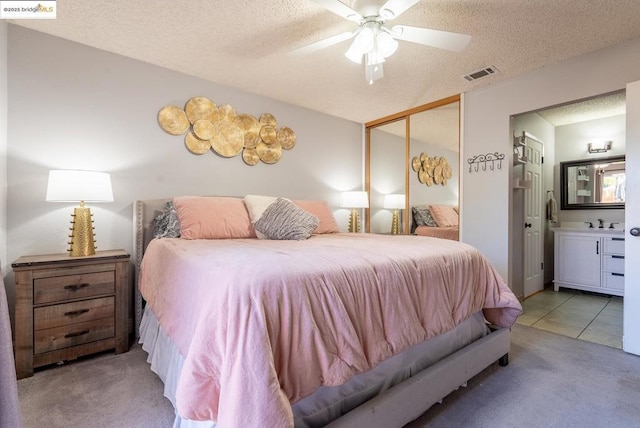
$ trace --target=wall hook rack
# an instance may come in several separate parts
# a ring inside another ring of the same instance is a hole
[[[480,168],[483,172],[487,170],[487,163],[489,166],[489,168],[492,172],[495,168],[500,169],[502,168],[502,162],[505,157],[504,153],[493,152],[493,153],[480,154],[472,157],[467,160],[469,167],[469,172],[472,173],[475,169],[475,172],[479,172]]]

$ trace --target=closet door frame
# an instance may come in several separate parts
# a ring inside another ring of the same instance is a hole
[[[409,234],[410,204],[410,195],[409,178],[411,171],[411,166],[409,165],[410,155],[410,145],[411,137],[410,132],[411,116],[415,114],[419,113],[449,104],[461,101],[461,97],[458,93],[457,95],[452,96],[416,107],[365,123],[365,189],[370,196],[371,192],[371,130],[400,120],[405,120],[405,181],[406,197],[405,208],[403,212],[403,227],[402,234]],[[371,207],[365,210],[365,232],[371,233]],[[459,165],[459,172],[462,167]]]

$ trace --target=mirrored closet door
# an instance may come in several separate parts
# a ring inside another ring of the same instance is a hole
[[[408,234],[412,232],[412,221],[411,208],[433,205],[447,205],[458,208],[459,180],[460,98],[458,95],[366,123],[366,189],[369,193],[370,207],[366,213],[366,231],[373,233],[393,233]],[[394,227],[394,212],[397,217],[397,227]]]

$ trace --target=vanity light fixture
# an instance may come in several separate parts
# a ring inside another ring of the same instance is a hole
[[[602,141],[600,142],[590,142],[588,145],[588,152],[591,153],[604,153],[611,149],[612,145],[612,141]]]
[[[405,200],[406,198],[404,194],[387,194],[384,198],[383,208],[388,209],[393,209],[392,225],[391,230],[391,235],[397,235],[400,233],[399,220],[399,210],[405,208]]]
[[[51,170],[49,174],[46,201],[55,202],[79,202],[80,206],[75,208],[72,216],[69,240],[69,252],[72,257],[95,255],[93,216],[89,208],[84,205],[85,202],[113,202],[113,195],[110,174],[102,172],[74,170]]]
[[[360,232],[360,227],[358,209],[363,208],[369,208],[368,192],[364,191],[349,191],[347,192],[343,192],[341,196],[341,207],[346,208],[351,208],[351,211],[349,223],[349,232],[356,233]]]

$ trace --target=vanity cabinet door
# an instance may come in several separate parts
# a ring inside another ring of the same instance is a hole
[[[593,236],[575,235],[558,233],[556,236],[556,258],[555,262],[556,272],[556,281],[571,283],[580,285],[600,287],[601,279],[601,242],[599,236]]]

